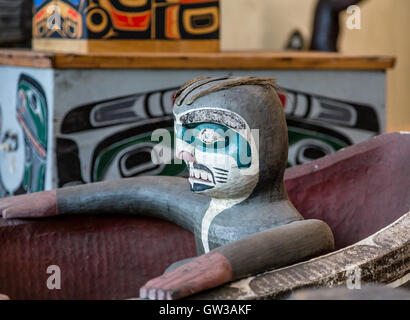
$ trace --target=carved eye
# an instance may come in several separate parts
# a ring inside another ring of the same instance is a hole
[[[206,144],[210,144],[214,143],[218,141],[225,141],[225,138],[220,134],[215,131],[216,130],[206,128],[201,130],[200,130],[197,136],[202,142]]]
[[[33,92],[29,91],[28,94],[28,96],[29,104],[32,109],[35,113],[39,113],[40,109],[39,111],[38,101],[36,96]]]

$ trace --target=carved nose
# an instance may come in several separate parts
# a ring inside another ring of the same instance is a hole
[[[180,159],[184,160],[188,162],[196,162],[196,160],[195,156],[190,153],[191,152],[181,151],[178,155],[177,157]]]

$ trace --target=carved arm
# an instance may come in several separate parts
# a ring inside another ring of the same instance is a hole
[[[305,220],[292,223],[252,235],[218,248],[206,254],[200,256],[170,272],[149,281],[140,290],[140,298],[164,300],[179,299],[219,286],[225,283],[312,258],[329,252],[334,249],[334,242],[332,233],[327,224],[319,220]]]

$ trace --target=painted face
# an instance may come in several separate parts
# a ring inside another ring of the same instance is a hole
[[[241,197],[253,190],[258,178],[258,155],[255,143],[247,124],[238,114],[227,110],[205,108],[192,110],[179,115],[175,115],[176,156],[184,160],[189,170],[189,180],[192,192],[207,194],[215,198],[224,198]]]

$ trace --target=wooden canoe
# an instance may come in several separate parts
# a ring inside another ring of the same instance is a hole
[[[290,199],[306,219],[313,218],[324,220],[331,228],[335,237],[336,251],[304,262],[237,281],[192,297],[200,299],[259,299],[280,298],[299,288],[336,286],[345,283],[353,268],[360,268],[362,281],[388,284],[394,287],[402,285],[410,278],[410,134],[393,133],[379,136],[368,141],[345,149],[305,165],[287,169],[285,180]],[[191,233],[169,222],[148,218],[112,215],[95,217],[62,217],[39,220],[0,220],[0,292],[9,295],[13,299],[121,299],[137,297],[139,287],[148,280],[161,274],[173,262],[196,255],[194,238]],[[49,290],[46,285],[49,275],[46,268],[51,265],[59,265],[61,272],[61,290]]]

